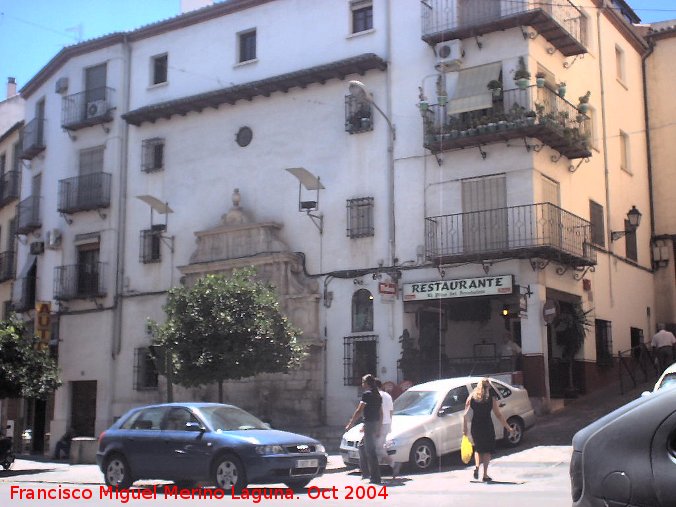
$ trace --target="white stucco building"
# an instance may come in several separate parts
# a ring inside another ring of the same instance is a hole
[[[555,334],[565,332],[562,316],[583,308],[592,324],[574,367],[575,386],[586,391],[618,375],[612,358],[642,341],[654,326],[647,157],[641,63],[647,44],[630,26],[638,20],[624,2],[595,2],[584,9],[575,2],[350,1],[230,0],[123,34],[114,34],[63,49],[23,89],[30,121],[44,119],[44,146],[26,154],[19,219],[19,274],[36,273],[35,300],[50,302],[58,324],[59,360],[65,384],[56,394],[51,433],[57,436],[70,424],[83,433],[95,435],[131,406],[164,399],[163,378],[157,382],[145,357],[149,343],[146,319],[161,320],[167,289],[203,274],[254,264],[278,289],[284,310],[303,333],[312,354],[301,372],[229,383],[228,399],[284,427],[343,426],[355,405],[360,375],[371,372],[395,384],[468,372],[505,370],[500,351],[506,330],[521,344],[524,385],[543,409],[567,388],[568,368]],[[213,388],[179,391],[178,397],[214,400]],[[633,206],[643,214],[638,229],[624,224]],[[513,78],[517,70],[528,70],[531,79],[519,86]]]

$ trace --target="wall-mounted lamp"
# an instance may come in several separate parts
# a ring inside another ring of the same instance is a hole
[[[622,231],[611,231],[611,241],[614,241],[628,234],[635,232],[639,225],[641,221],[642,215],[638,209],[633,205],[631,209],[627,212],[627,219],[628,223],[626,228]]]
[[[655,268],[666,267],[669,262],[669,245],[664,244],[661,240],[652,246],[653,252],[653,260]]]

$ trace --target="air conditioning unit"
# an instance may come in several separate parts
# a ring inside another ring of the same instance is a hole
[[[457,70],[462,66],[464,54],[464,51],[462,47],[462,41],[458,39],[439,43],[435,47],[435,52],[437,56],[437,60],[436,69],[442,71],[450,71]]]
[[[43,253],[44,251],[45,243],[42,241],[38,241],[34,242],[30,242],[30,254],[33,255],[39,255]]]
[[[94,118],[105,115],[107,112],[107,105],[105,100],[98,100],[92,101],[87,103],[86,108],[86,118]]]
[[[46,244],[47,248],[52,249],[57,249],[60,247],[62,234],[59,229],[52,229],[47,231],[46,236]]]

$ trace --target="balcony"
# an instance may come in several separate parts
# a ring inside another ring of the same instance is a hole
[[[5,206],[15,200],[19,198],[19,181],[20,175],[19,171],[8,171],[0,175],[0,208]]]
[[[40,208],[40,196],[31,196],[18,203],[16,212],[17,218],[17,234],[27,234],[41,227]]]
[[[424,147],[435,153],[526,137],[536,138],[569,159],[585,158],[591,156],[587,129],[588,117],[578,112],[577,108],[550,89],[532,86],[525,89],[516,89],[501,91],[499,96],[493,96],[491,107],[452,115],[447,114],[447,106],[431,105],[423,113],[424,133]]]
[[[59,180],[58,199],[57,211],[60,213],[70,214],[82,211],[93,210],[109,207],[110,203],[111,183],[111,174],[101,172]]]
[[[96,263],[86,263],[64,266],[59,266],[55,268],[55,272],[54,299],[63,301],[77,299],[86,299],[103,297],[107,294],[103,282],[103,263],[98,262]]]
[[[35,308],[36,294],[36,276],[26,276],[15,280],[14,283],[12,293],[12,306],[14,311],[19,312],[26,312]]]
[[[63,98],[62,107],[62,121],[61,126],[67,130],[74,131],[94,125],[112,121],[112,88],[101,87],[70,95]]]
[[[45,150],[44,133],[44,126],[45,122],[44,118],[36,118],[25,124],[21,131],[21,143],[20,158],[30,160],[40,153]]]
[[[0,282],[4,282],[13,279],[15,275],[16,269],[16,256],[14,251],[8,251],[0,253]]]
[[[570,56],[586,53],[586,19],[580,10],[568,0],[426,0],[421,2],[422,39],[429,44],[455,39],[461,39],[483,35],[488,33],[516,27],[530,26],[565,56]]]
[[[596,252],[591,247],[591,223],[550,203],[541,203],[425,218],[426,252],[427,258],[438,264],[445,264],[504,259],[529,259],[538,258],[574,267],[591,266],[596,264]]]

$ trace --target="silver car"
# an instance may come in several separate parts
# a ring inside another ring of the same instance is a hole
[[[393,457],[395,462],[409,462],[413,469],[423,471],[429,469],[434,463],[437,457],[459,450],[462,437],[462,420],[466,399],[482,377],[460,377],[433,381],[413,386],[395,400],[392,428],[386,440],[388,454]],[[508,445],[517,446],[523,438],[524,430],[535,423],[535,414],[527,393],[524,388],[511,385],[491,377],[490,381],[502,412],[508,422],[515,430],[511,436],[504,432],[499,422],[493,417],[496,435],[502,435]],[[361,425],[357,425],[345,433],[341,441],[340,452],[346,466],[353,467],[359,465],[358,445],[362,437]]]

